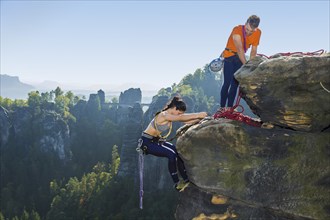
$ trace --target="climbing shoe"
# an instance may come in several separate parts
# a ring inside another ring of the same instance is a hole
[[[188,186],[190,182],[189,180],[184,180],[186,181],[181,181],[175,184],[174,183],[174,188],[179,192],[180,192],[184,191],[187,186],[188,188]]]

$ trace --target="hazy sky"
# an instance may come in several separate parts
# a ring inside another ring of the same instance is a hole
[[[261,18],[260,27],[262,34],[258,52],[269,56],[279,52],[310,52],[322,49],[329,51],[329,0],[321,1],[76,1],[17,1],[1,0],[1,74],[18,75],[23,82],[41,82],[45,80],[50,80],[65,83],[72,83],[88,85],[101,84],[122,84],[126,83],[149,84],[151,89],[170,86],[174,83],[178,83],[184,76],[202,67],[220,54],[224,48],[232,28],[239,24],[244,24],[249,15],[256,14]]]

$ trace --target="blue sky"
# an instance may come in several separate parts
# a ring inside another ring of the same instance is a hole
[[[329,0],[323,1],[5,1],[1,0],[1,74],[18,75],[23,82],[40,82],[48,80],[79,85],[91,85],[102,84],[117,85],[130,83],[136,85],[140,85],[144,90],[166,87],[178,82],[186,75],[202,67],[220,54],[224,48],[232,28],[239,24],[244,24],[249,15],[256,14],[261,18],[260,27],[262,34],[258,53],[270,55],[280,52],[310,52],[322,49],[329,51]]]

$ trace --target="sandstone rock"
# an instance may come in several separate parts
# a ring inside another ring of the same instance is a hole
[[[34,119],[28,107],[21,107],[10,113],[10,114],[1,107],[0,111],[1,139],[1,146],[4,146],[10,135],[14,137],[13,142],[17,146],[28,149],[32,145],[36,144],[42,151],[47,152],[51,151],[57,153],[58,157],[63,160],[68,160],[71,156],[71,151],[69,147],[69,128],[65,121],[56,113],[52,111],[43,111]]]
[[[33,121],[34,127],[39,127],[42,131],[40,136],[37,136],[39,145],[41,150],[47,152],[51,151],[56,152],[61,160],[69,160],[71,157],[71,151],[69,147],[69,142],[70,136],[69,131],[69,127],[63,119],[59,115],[54,112],[45,112],[39,117]]]
[[[281,220],[304,219],[308,218],[293,218],[293,216],[288,215],[284,213],[278,212],[274,212],[264,207],[259,207],[247,204],[247,203],[220,195],[201,190],[201,189],[191,184],[184,192],[180,194],[179,200],[179,204],[176,211],[175,216],[176,220],[185,220],[189,219],[196,220],[220,220],[241,219],[239,220],[256,219],[264,220],[273,219]],[[222,203],[213,203],[214,197],[221,198]]]
[[[249,206],[258,208],[263,207],[275,215],[276,212],[284,213],[285,216],[305,217],[315,219],[325,219],[330,217],[329,209],[330,205],[330,169],[329,165],[330,153],[330,133],[312,133],[300,132],[276,127],[272,129],[266,129],[249,126],[240,122],[223,119],[219,120],[211,120],[192,127],[177,140],[177,148],[185,163],[189,178],[198,188],[209,193],[222,195],[241,202]],[[245,216],[240,212],[235,212],[239,216]],[[224,210],[219,210],[219,213],[224,213]]]
[[[330,124],[330,94],[328,90],[330,89],[330,79],[329,75],[330,63],[330,53],[320,56],[289,56],[281,56],[277,58],[266,60],[265,58],[257,57],[246,64],[234,75],[239,82],[243,97],[256,115],[260,116],[262,121],[267,122],[281,126],[291,128],[295,130],[316,132],[326,129]]]

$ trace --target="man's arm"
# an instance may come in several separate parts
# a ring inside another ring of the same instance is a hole
[[[257,46],[252,46],[250,56],[250,60],[252,60],[255,56],[256,58],[257,52]]]
[[[243,46],[241,40],[241,36],[237,34],[235,34],[233,35],[233,39],[236,49],[237,49],[237,53],[239,57],[239,58],[244,65],[247,62],[245,56],[245,52],[243,48]]]

